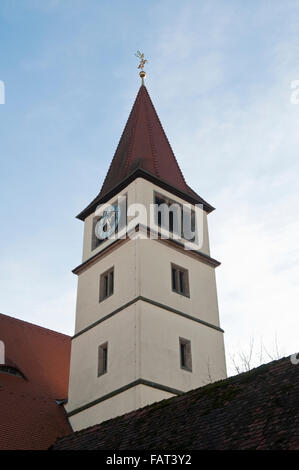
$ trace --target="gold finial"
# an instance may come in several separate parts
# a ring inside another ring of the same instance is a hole
[[[142,85],[144,85],[144,79],[146,76],[146,72],[143,70],[144,68],[145,63],[149,62],[144,58],[144,53],[141,53],[140,51],[136,51],[138,52],[134,55],[139,59],[140,59],[140,62],[138,66],[138,69],[140,69],[139,77],[140,76],[142,80]]]

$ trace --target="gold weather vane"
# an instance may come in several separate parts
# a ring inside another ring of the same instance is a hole
[[[134,55],[139,59],[140,59],[140,62],[137,68],[141,70],[139,74],[142,80],[142,85],[144,85],[144,79],[146,76],[146,72],[143,70],[145,65],[145,63],[149,62],[144,57],[144,53],[141,53],[140,51],[136,51],[138,52]]]

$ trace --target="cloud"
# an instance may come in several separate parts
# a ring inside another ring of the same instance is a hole
[[[221,203],[218,214],[210,225],[214,248],[213,252],[223,263],[217,273],[220,309],[222,324],[226,331],[226,343],[229,356],[248,347],[250,336],[258,342],[262,339],[268,350],[272,349],[276,336],[281,355],[294,353],[298,347],[298,300],[299,256],[296,248],[299,230],[299,221],[289,215],[295,213],[299,203],[299,197],[295,198],[291,195],[283,197],[281,201],[270,206],[267,200],[265,205],[258,208],[250,202],[252,193],[257,190],[257,182],[253,180],[242,186],[224,189],[217,197]],[[290,174],[286,180],[290,182],[295,177]],[[282,189],[283,182],[276,185]],[[271,182],[275,187],[275,180]]]
[[[18,252],[19,257],[14,257],[10,252],[3,256],[1,262],[0,277],[0,281],[3,294],[1,298],[1,313],[71,335],[74,333],[75,308],[76,296],[76,282],[74,276],[70,273],[61,272],[58,265],[55,266],[55,259],[51,262],[51,254],[40,255],[38,248],[34,254],[34,242],[28,246],[28,251],[25,253]]]
[[[298,159],[299,137],[299,106],[290,105],[290,81],[299,78],[298,57],[298,25],[291,19],[291,32],[283,27],[279,36],[272,33],[282,14],[281,24],[285,24],[286,18],[278,5],[271,11],[260,7],[237,9],[233,7],[234,2],[218,5],[217,14],[204,20],[202,16],[207,4],[203,2],[196,12],[184,4],[170,16],[168,25],[161,28],[161,33],[156,39],[156,50],[162,52],[155,74],[164,76],[153,88],[158,95],[163,94],[161,120],[167,127],[167,132],[188,183],[206,199],[217,207],[217,211],[209,216],[212,255],[223,262],[217,273],[221,323],[225,329],[226,346],[228,353],[229,372],[233,373],[230,355],[248,348],[251,336],[257,344],[262,340],[268,352],[274,348],[276,336],[281,354],[290,354],[298,350],[298,294],[299,260],[297,246],[299,223],[296,217],[299,200],[297,177],[299,169]],[[247,22],[244,33],[238,32],[241,48],[248,55],[244,72],[244,57],[239,56],[238,45],[234,46],[236,23],[244,26],[245,18]],[[264,24],[268,24],[269,38],[260,35]],[[260,49],[254,49],[255,35],[261,39]],[[293,13],[289,2],[284,13]],[[248,68],[249,62],[255,62],[253,71]],[[259,60],[264,60],[264,69],[258,66]],[[257,365],[259,360],[257,355],[252,362]],[[163,115],[168,106],[168,113]],[[174,70],[173,74],[166,71]]]

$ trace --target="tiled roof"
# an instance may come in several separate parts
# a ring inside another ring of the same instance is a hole
[[[209,212],[214,209],[187,185],[157,114],[147,90],[143,84],[140,88],[113,158],[99,195],[92,201],[90,205],[79,214],[78,218],[83,220],[101,201],[106,195],[110,196],[114,189],[119,187],[122,182],[126,182],[129,177],[133,175],[155,178],[158,184],[168,184],[170,189],[177,190],[186,195],[193,200],[204,205],[204,208]]]
[[[169,450],[220,449],[299,449],[299,365],[293,365],[288,357],[262,366],[246,373],[223,380],[189,392],[181,396],[162,401],[75,433],[58,440],[53,447],[54,450],[73,449],[142,450],[164,449]]]
[[[185,181],[168,140],[166,136],[147,90],[145,86],[141,86],[122,135],[116,151],[100,193],[102,195],[108,192],[136,168],[141,167],[145,170],[166,181],[184,191],[190,192],[190,190]]]
[[[57,437],[69,434],[71,430],[63,406],[56,403],[56,399],[67,399],[68,387],[71,337],[4,315],[0,314],[0,339],[5,345],[5,365],[16,368],[24,377],[7,374],[4,370],[0,370],[0,449],[47,449]]]

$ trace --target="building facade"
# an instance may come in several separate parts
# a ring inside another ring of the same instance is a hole
[[[73,271],[78,277],[75,335],[72,339],[69,394],[66,410],[73,429],[79,430],[152,403],[187,391],[226,377],[226,369],[223,336],[219,321],[215,268],[220,264],[210,256],[207,215],[214,209],[189,187],[185,181],[147,91],[142,83],[100,193],[77,217],[84,222],[83,262]],[[169,238],[163,238],[164,225],[159,215],[150,216],[154,204],[169,207],[174,203],[180,208],[189,207],[191,215],[196,210],[200,217],[201,245],[186,250],[184,236],[178,237],[173,227],[173,216],[167,215]],[[108,239],[99,237],[99,227],[109,227],[109,213],[107,205],[115,209],[111,221],[118,220],[117,234]]]

